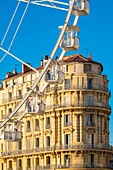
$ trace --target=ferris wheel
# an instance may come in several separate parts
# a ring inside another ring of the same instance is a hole
[[[21,59],[10,52],[11,47],[12,47],[17,34],[29,6],[30,5],[34,5],[46,7],[64,11],[67,11],[66,18],[63,25],[59,26],[60,32],[61,31],[56,43],[47,62],[38,77],[35,81],[31,88],[30,88],[28,93],[22,99],[19,104],[8,116],[0,125],[0,129],[4,127],[6,127],[8,121],[10,121],[27,100],[37,86],[43,77],[45,76],[45,84],[43,88],[36,94],[36,98],[35,107],[36,108],[35,112],[39,114],[43,114],[45,110],[45,106],[43,102],[39,102],[37,107],[36,105],[38,98],[39,100],[39,95],[44,91],[48,84],[60,84],[63,82],[64,78],[63,68],[61,62],[65,53],[69,51],[78,50],[79,46],[79,42],[78,33],[80,30],[77,25],[79,17],[81,16],[88,15],[90,11],[90,5],[88,0],[36,0],[19,0],[16,7],[12,17],[6,31],[4,35],[0,46],[0,50],[6,53],[4,55],[1,59],[0,62],[2,62],[7,55],[7,54],[24,64],[33,70],[33,71],[38,72],[37,70],[25,62],[21,60]],[[26,3],[26,5],[20,20],[17,27],[15,31],[12,39],[7,50],[4,47],[4,43],[9,32],[11,26],[19,8],[20,4],[21,3]],[[14,135],[15,133],[14,129],[16,125],[20,122],[21,119],[25,116],[26,112],[23,112],[14,122],[13,120],[12,131],[13,136],[10,140],[15,141],[21,138],[21,135],[16,131],[18,134],[16,139]],[[58,60],[57,61],[53,61],[53,59],[59,47],[61,48],[61,53]],[[4,129],[3,137],[4,141],[10,139],[8,138],[5,130]],[[74,18],[73,23],[69,24],[70,19],[74,16]],[[7,130],[8,136],[9,136],[10,131],[9,133]],[[27,110],[27,112],[31,112],[29,111]]]

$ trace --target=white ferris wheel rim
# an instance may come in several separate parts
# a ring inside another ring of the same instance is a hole
[[[24,97],[19,104],[12,112],[0,125],[0,130],[5,124],[6,126],[6,124],[17,112],[19,110],[29,97],[30,95],[36,87],[37,85],[40,81],[46,72],[56,52],[62,39],[64,34],[70,18],[72,13],[73,8],[75,0],[71,0],[71,3],[69,5],[69,9],[68,9],[66,18],[62,29],[58,39],[55,45],[48,61],[46,65],[41,72],[39,76],[34,83],[29,91]],[[13,54],[10,53],[9,50],[5,50],[1,45],[0,49],[4,51],[5,53],[6,51],[6,54],[12,55],[13,58]],[[62,58],[66,51],[64,50],[63,49],[59,59],[62,60]],[[76,26],[79,17],[77,16],[75,19],[73,24],[75,24]],[[22,115],[19,119],[18,117],[17,123],[18,122],[24,117],[24,114],[22,118]],[[16,58],[17,60],[19,59],[17,58]],[[29,2],[28,3],[29,5]]]

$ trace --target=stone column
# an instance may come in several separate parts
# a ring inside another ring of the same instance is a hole
[[[58,146],[61,145],[61,116],[59,112],[58,119]]]
[[[44,142],[45,144],[44,137],[44,118],[41,118],[40,121],[40,130],[41,134],[40,139],[40,147],[44,147]]]
[[[8,168],[7,164],[7,160],[4,160],[3,170],[7,170]]]
[[[27,157],[23,157],[22,162],[22,170],[26,170],[27,168]]]
[[[13,170],[17,170],[17,160],[18,159],[14,158],[12,164]]]
[[[31,159],[31,170],[34,170],[35,169],[34,160],[34,156],[32,156]]]
[[[83,115],[80,115],[80,142],[83,142]]]
[[[51,143],[52,141],[52,146],[56,145],[55,144],[55,113],[54,111],[51,117],[52,117],[52,124],[51,122],[52,128],[51,126],[52,130],[52,138]]]
[[[80,100],[79,104],[82,105],[83,105],[83,95],[81,90],[80,93]]]
[[[77,126],[78,124],[77,119],[77,115],[75,113],[75,120],[74,124],[75,128],[75,144],[78,140],[78,134],[77,136],[78,130]]]

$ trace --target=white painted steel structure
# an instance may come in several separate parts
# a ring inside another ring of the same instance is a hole
[[[0,128],[6,127],[8,122],[12,120],[13,122],[13,129],[11,132],[4,129],[3,138],[4,140],[8,140],[13,141],[20,140],[20,135],[21,137],[23,136],[18,133],[20,132],[13,130],[16,128],[15,127],[26,114],[26,111],[19,116],[14,122],[13,118],[14,116],[23,105],[23,104],[28,102],[30,96],[34,91],[38,84],[41,80],[44,75],[45,75],[45,82],[46,80],[45,86],[39,91],[41,92],[36,93],[36,96],[34,105],[31,105],[31,107],[29,111],[27,109],[27,113],[34,114],[43,114],[45,110],[45,106],[44,102],[40,101],[39,101],[37,105],[38,95],[40,94],[44,91],[48,84],[49,83],[53,83],[57,84],[63,82],[63,72],[61,66],[55,63],[53,65],[55,66],[50,66],[53,64],[51,64],[59,46],[60,47],[61,45],[62,51],[58,61],[62,61],[62,59],[66,51],[75,50],[79,49],[79,40],[76,32],[76,36],[74,33],[75,31],[77,32],[80,30],[77,26],[78,21],[79,17],[80,16],[89,14],[89,4],[88,0],[71,0],[66,2],[53,0],[25,0],[19,0],[19,1],[13,15],[5,34],[1,43],[0,50],[4,51],[6,53],[5,54],[0,61],[1,63],[7,54],[24,64],[31,68],[33,70],[37,72],[39,72],[38,71],[20,59],[10,52],[10,50],[16,37],[18,31],[24,18],[26,12],[30,3],[36,5],[41,6],[67,11],[67,15],[63,26],[60,27],[61,31],[61,32],[54,48],[45,66],[42,70],[40,74],[32,86],[29,91],[23,98],[19,104],[8,116],[0,125]],[[20,4],[20,2],[24,2],[27,3],[27,4],[18,25],[11,42],[10,42],[8,50],[4,49],[3,44],[5,40],[11,25],[13,21]],[[50,67],[50,73],[54,72],[54,80],[53,78],[49,79],[47,77],[48,70]],[[69,26],[70,17],[74,14],[75,18],[73,23]],[[67,34],[67,39],[65,42],[64,35]],[[17,136],[16,138],[15,136],[15,132]],[[66,42],[69,40],[69,43]]]

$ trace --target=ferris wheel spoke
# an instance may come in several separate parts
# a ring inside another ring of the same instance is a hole
[[[10,28],[15,16],[20,4],[20,2],[18,2],[18,3],[12,17],[9,24],[4,36],[2,40],[1,44],[2,46],[4,42]]]
[[[36,72],[37,73],[39,73],[35,68],[23,61],[13,54],[1,47],[0,48],[4,53],[5,51],[5,54],[7,54],[11,56],[13,58],[25,65]],[[0,61],[0,63],[2,59],[3,62],[4,57],[3,57]]]

